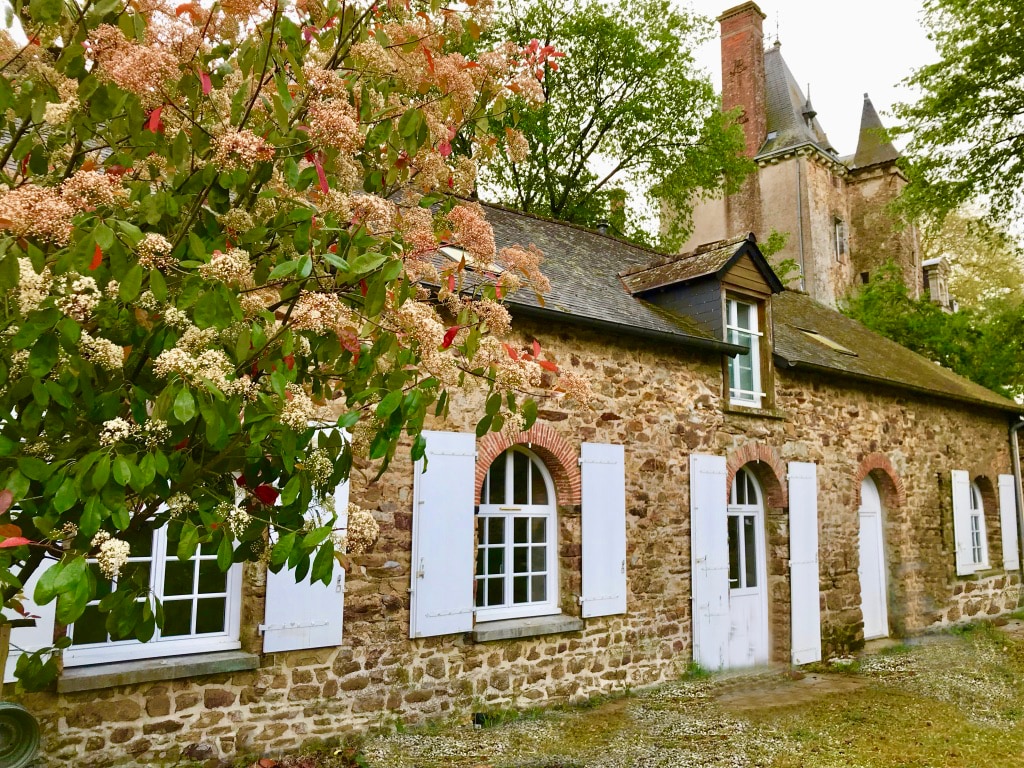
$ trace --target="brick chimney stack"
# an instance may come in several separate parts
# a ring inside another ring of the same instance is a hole
[[[746,138],[745,154],[752,159],[764,144],[767,132],[767,123],[765,107],[765,77],[762,21],[767,18],[755,2],[747,2],[726,10],[718,19],[721,29],[722,85],[723,110],[729,111],[737,107],[742,108],[742,114],[738,120],[742,127]]]

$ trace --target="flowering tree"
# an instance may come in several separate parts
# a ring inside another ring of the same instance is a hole
[[[477,166],[512,147],[519,157],[521,137],[491,125],[507,99],[537,103],[549,47],[504,45],[469,59],[458,52],[488,22],[489,4],[477,0],[458,13],[433,0],[369,3],[346,0],[221,0],[213,5],[155,0],[15,0],[27,45],[0,34],[0,323],[0,575],[5,607],[18,609],[21,586],[45,562],[34,597],[41,604],[55,599],[58,622],[73,624],[102,586],[114,588],[100,603],[110,637],[148,640],[162,621],[162,609],[144,584],[121,574],[133,538],[167,525],[182,559],[214,550],[220,567],[255,559],[327,582],[338,554],[329,518],[311,526],[303,517],[312,502],[325,504],[360,452],[384,470],[406,434],[415,459],[423,455],[421,431],[428,410],[444,416],[450,389],[478,379],[490,390],[479,430],[528,427],[537,407],[518,396],[539,386],[559,386],[538,348],[520,352],[498,340],[510,327],[501,298],[520,287],[541,291],[540,254],[533,247],[497,249],[480,207],[463,199],[474,187]],[[57,671],[49,651],[21,657],[18,676],[32,685],[45,685]],[[436,261],[439,241],[458,245],[466,255],[460,263]],[[503,265],[500,276],[466,275],[466,262]]]

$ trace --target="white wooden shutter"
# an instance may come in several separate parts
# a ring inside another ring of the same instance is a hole
[[[818,514],[816,464],[791,461],[788,466],[789,498],[791,602],[792,606],[791,657],[793,664],[800,665],[818,661],[822,659],[818,549]]]
[[[471,433],[423,431],[426,442],[426,461],[417,461],[414,472],[410,638],[425,637],[471,631],[473,625],[475,436]]]
[[[267,572],[265,617],[260,629],[264,636],[262,650],[267,653],[341,645],[342,639],[345,569],[335,560],[331,582],[327,586],[320,581],[312,583],[309,574],[304,581],[296,583],[294,571],[285,567],[279,573]],[[335,508],[337,515],[336,528],[347,529],[349,486],[347,481],[338,485],[334,492]],[[322,514],[317,505],[311,505],[306,517],[316,518]]]
[[[951,470],[951,475],[954,536],[956,559],[956,571],[958,575],[968,575],[974,573],[977,565],[973,562],[970,521],[970,478],[967,471],[959,470]]]
[[[622,445],[582,443],[581,447],[582,521],[582,617],[589,617],[626,613],[626,522],[624,450]]]
[[[999,475],[998,480],[1002,544],[1004,569],[1008,571],[1020,569],[1018,534],[1016,492],[1015,480],[1013,475]]]
[[[691,566],[693,627],[693,660],[709,671],[723,669],[727,663],[729,631],[729,588],[728,575],[729,563],[727,533],[727,467],[725,457],[691,454],[690,459]]]
[[[23,605],[30,615],[35,617],[35,627],[20,627],[11,630],[9,655],[4,672],[4,683],[15,681],[14,673],[17,661],[22,652],[32,652],[53,645],[55,620],[56,600],[41,606],[31,601],[36,585],[44,572],[57,561],[45,559],[28,580],[23,589],[24,596]],[[9,618],[16,619],[26,618],[11,609],[6,609],[2,612]]]

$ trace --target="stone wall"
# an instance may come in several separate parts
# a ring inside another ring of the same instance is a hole
[[[776,372],[774,411],[751,414],[722,407],[722,361],[716,356],[566,328],[556,333],[520,322],[520,333],[535,333],[561,366],[590,374],[596,394],[593,410],[573,411],[546,401],[539,422],[578,452],[580,441],[618,443],[626,445],[628,615],[585,620],[582,632],[477,644],[464,635],[408,640],[412,479],[411,463],[401,456],[379,482],[364,461],[353,477],[353,500],[374,512],[383,532],[372,553],[357,558],[347,580],[343,644],[338,648],[265,655],[258,670],[187,680],[133,685],[92,693],[32,695],[24,701],[43,720],[44,746],[51,765],[84,760],[91,766],[172,761],[180,757],[211,759],[279,751],[309,738],[497,708],[534,706],[654,683],[678,676],[691,661],[689,478],[688,461],[693,451],[728,456],[733,469],[748,462],[766,490],[772,659],[789,659],[789,593],[785,466],[792,460],[818,463],[822,625],[828,653],[856,647],[862,635],[857,571],[859,486],[866,472],[878,473],[885,502],[891,622],[896,632],[915,632],[970,617],[996,615],[1019,604],[1020,579],[999,569],[965,579],[955,577],[948,476],[953,468],[991,479],[1009,470],[1006,416],[976,407],[943,405],[939,400],[834,383],[818,375]],[[559,498],[559,562],[564,611],[579,613],[579,507]],[[259,653],[263,576],[252,567],[245,577],[243,649]],[[482,408],[482,392],[460,397],[452,406],[452,421],[434,428],[471,431]],[[989,532],[999,528],[996,507],[985,505]],[[1002,562],[993,541],[992,565]]]

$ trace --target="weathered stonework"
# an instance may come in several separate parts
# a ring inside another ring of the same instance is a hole
[[[716,356],[567,328],[553,329],[517,323],[524,340],[534,334],[560,366],[590,374],[596,395],[592,410],[570,410],[549,402],[535,428],[525,437],[558,475],[559,567],[563,612],[578,616],[580,584],[579,442],[623,443],[626,457],[628,614],[586,620],[580,632],[482,643],[462,635],[408,640],[413,471],[402,454],[382,480],[366,483],[363,463],[353,479],[353,499],[375,513],[382,535],[371,553],[357,558],[347,580],[343,644],[339,647],[263,655],[259,670],[69,694],[33,694],[23,701],[42,721],[45,754],[50,766],[85,760],[92,766],[170,762],[198,755],[205,759],[284,750],[312,737],[495,708],[536,706],[655,683],[678,676],[692,659],[689,492],[689,455],[696,452],[728,456],[730,472],[747,465],[765,488],[772,659],[788,663],[790,627],[786,466],[789,461],[815,462],[818,466],[821,609],[826,653],[844,651],[863,642],[857,566],[859,483],[869,473],[878,480],[884,502],[890,621],[895,634],[911,633],[963,620],[996,616],[1020,605],[1020,574],[1002,572],[996,501],[985,498],[992,571],[966,578],[955,576],[949,470],[967,468],[990,497],[995,476],[1010,471],[1006,416],[996,411],[851,384],[813,374],[775,373],[774,418],[723,408],[721,360]],[[245,572],[242,649],[258,653],[262,645],[256,627],[263,615],[264,575],[253,566]],[[471,431],[483,406],[483,392],[459,396],[452,405],[452,420],[432,428]],[[477,441],[481,468],[507,445],[499,435]]]

